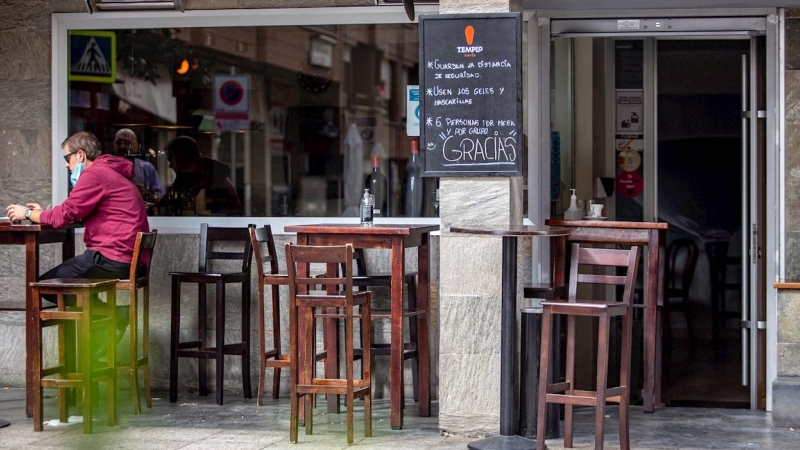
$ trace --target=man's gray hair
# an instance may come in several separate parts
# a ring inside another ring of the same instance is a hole
[[[81,131],[74,134],[63,141],[61,145],[62,150],[67,145],[69,145],[71,151],[74,152],[79,150],[83,150],[88,160],[93,161],[102,154],[101,145],[99,141],[95,135],[86,131]]]

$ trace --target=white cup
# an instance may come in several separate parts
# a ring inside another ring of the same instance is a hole
[[[594,203],[590,205],[591,209],[591,216],[594,217],[600,217],[602,216],[602,212],[604,205],[599,203],[594,204]]]

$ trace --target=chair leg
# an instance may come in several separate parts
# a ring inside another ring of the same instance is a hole
[[[576,323],[576,317],[568,314],[567,319],[566,358],[566,369],[565,380],[568,384],[567,395],[574,395],[575,385],[574,367],[575,361],[575,345]],[[568,448],[573,447],[573,416],[574,406],[568,403],[564,405],[564,446]]]
[[[622,345],[620,369],[620,381],[619,385],[625,388],[624,394],[620,397],[619,412],[619,420],[620,444],[621,450],[627,450],[630,448],[629,427],[630,381],[630,373],[632,346],[632,319],[631,315],[632,311],[628,311],[630,312],[622,317]]]
[[[134,414],[141,415],[141,404],[139,392],[138,373],[138,337],[137,294],[134,281],[134,288],[129,293],[130,328],[129,351],[129,368],[131,379],[131,391],[133,404]]]
[[[142,359],[136,362],[137,367],[142,367],[146,403],[148,408],[152,408],[152,396],[150,384],[149,369],[149,285],[146,285],[143,289],[142,324]]]
[[[549,374],[549,358],[552,335],[552,316],[550,308],[545,306],[543,309],[541,335],[539,379],[537,418],[537,450],[545,450],[545,445],[547,407],[546,396]]]
[[[685,321],[686,321],[689,340],[691,345],[694,346],[695,341],[694,336],[692,320],[691,308],[689,299],[688,292],[686,292],[683,297],[683,304],[682,308],[684,312]]]
[[[198,339],[200,343],[200,350],[204,351],[208,349],[207,330],[207,297],[206,284],[200,283],[197,288],[198,290]],[[207,358],[198,358],[198,370],[199,396],[207,396]]]
[[[606,400],[605,393],[607,384],[609,339],[610,318],[607,312],[600,315],[599,320],[597,358],[596,403],[596,410],[595,425],[596,429],[595,436],[595,450],[602,450],[604,442],[604,425]]]
[[[58,363],[62,367],[60,377],[64,373],[70,371],[66,364],[67,359],[66,354],[68,352],[74,353],[75,349],[66,347],[66,336],[71,332],[74,336],[74,325],[72,328],[67,324],[63,323],[58,325],[58,348],[59,359]],[[59,388],[59,420],[63,423],[67,423],[69,415],[69,402],[68,395],[69,389],[65,388]],[[36,356],[40,359],[34,363],[39,365],[39,371],[41,368],[42,354],[41,320],[37,326],[39,342],[37,345],[37,352]],[[34,386],[40,386],[39,382],[35,382]],[[41,306],[35,306],[37,312]],[[34,368],[34,373],[37,374],[38,370]],[[69,322],[71,325],[75,322]],[[40,395],[43,393],[40,390]]]
[[[365,328],[366,336],[366,346],[362,347],[364,356],[362,360],[362,379],[367,380],[371,383],[371,354],[372,340],[371,297],[370,293],[370,301],[365,305],[360,307],[362,310],[362,316],[366,323]],[[364,397],[365,431],[365,437],[372,437],[372,415],[371,392],[371,385],[370,390]]]
[[[250,283],[248,277],[242,285],[242,300],[241,323],[241,331],[243,348],[241,362],[243,394],[244,398],[249,399],[253,397],[251,384],[250,361]]]
[[[280,355],[282,346],[281,338],[280,315],[280,295],[279,286],[275,285],[271,285],[272,297],[272,309],[273,345],[275,348],[278,355]],[[272,395],[274,399],[279,399],[281,367],[275,367],[273,370],[273,378]]]
[[[313,313],[313,308],[309,307],[303,308],[306,334],[304,339],[305,345],[305,354],[304,375],[301,380],[303,383],[312,384],[315,376],[314,369],[315,371],[316,349],[316,336]],[[316,394],[308,393],[304,393],[304,419],[305,435],[313,435],[313,399]]]
[[[225,283],[217,283],[216,288],[216,340],[215,344],[216,352],[215,358],[216,368],[215,374],[216,396],[216,402],[219,406],[223,404],[224,368],[225,326],[226,322],[225,317]]]
[[[117,385],[116,381],[117,377],[115,366],[116,356],[116,343],[115,339],[116,329],[116,290],[112,288],[107,294],[106,301],[107,299],[110,320],[106,328],[109,345],[106,346],[107,353],[106,360],[109,367],[107,382],[108,426],[116,426],[117,416],[116,400],[117,396]],[[132,361],[132,368],[135,368],[135,362]]]
[[[170,371],[169,394],[169,401],[173,403],[177,401],[178,365],[178,351],[180,319],[180,284],[174,276],[172,281],[171,316],[171,327],[170,350]]]
[[[415,356],[412,360],[412,376],[413,396],[414,402],[419,402],[419,356]],[[407,282],[408,296],[408,306],[411,311],[417,308],[417,300],[416,295],[417,287],[416,280],[413,278]],[[410,340],[413,344],[418,355],[419,355],[419,347],[417,327],[419,318],[419,316],[409,319],[409,332]]]
[[[257,406],[262,406],[265,386],[266,358],[265,325],[264,286],[260,283],[258,290],[258,332],[259,340],[258,344],[259,352],[259,377],[257,389]],[[245,328],[243,323],[243,333]]]
[[[92,395],[93,391],[92,387],[91,364],[90,336],[91,326],[91,309],[88,305],[89,299],[85,299],[84,310],[78,328],[78,336],[79,369],[82,373],[82,400],[83,432],[89,435],[92,431],[92,408],[93,404]]]
[[[43,358],[42,343],[42,321],[40,316],[41,304],[41,299],[38,287],[33,289],[32,295],[33,301],[35,332],[33,335],[33,345],[37,352],[33,356],[33,380],[34,384],[33,395],[33,419],[34,431],[43,431],[43,389],[41,385],[42,365]],[[63,365],[64,358],[63,335],[62,325],[58,325],[59,341],[59,365]],[[67,403],[64,395],[65,389],[59,389],[59,405],[60,413],[63,409],[63,404]],[[62,420],[63,422],[63,414],[61,414]]]
[[[354,323],[352,304],[351,306],[346,307],[345,334],[345,347],[346,397],[346,418],[347,438],[348,446],[354,443],[354,370],[353,364],[354,360],[354,345],[353,341]]]
[[[298,439],[298,426],[300,410],[297,388],[300,379],[299,377],[298,340],[299,342],[298,330],[299,312],[292,301],[290,299],[289,316],[289,351],[290,365],[289,369],[290,387],[289,397],[290,401],[290,443],[296,443]]]

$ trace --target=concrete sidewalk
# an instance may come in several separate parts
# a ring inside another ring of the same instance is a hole
[[[83,435],[80,423],[51,425],[48,421],[57,419],[56,399],[51,397],[46,400],[45,414],[46,424],[43,432],[34,432],[32,422],[24,413],[24,390],[3,388],[0,392],[0,417],[11,422],[11,426],[0,430],[0,449],[171,449],[347,449],[344,414],[330,415],[320,406],[314,412],[314,435],[307,436],[301,427],[298,445],[288,442],[289,404],[285,398],[276,401],[269,398],[262,407],[256,406],[255,399],[245,400],[233,394],[227,395],[224,406],[214,404],[214,396],[199,397],[182,394],[177,403],[170,404],[165,397],[154,398],[152,409],[143,408],[143,415],[133,416],[129,395],[124,392],[119,395],[119,425],[109,428],[105,421],[105,406],[102,402],[95,410],[94,435]],[[770,413],[746,410],[691,408],[667,408],[645,415],[637,406],[631,411],[631,446],[638,449],[800,449],[800,430],[772,428]],[[359,400],[356,404],[354,448],[395,450],[416,449],[465,449],[475,438],[444,436],[439,432],[437,417],[423,418],[416,416],[413,401],[406,404],[404,430],[396,431],[389,428],[389,404],[387,400],[375,400],[373,408],[373,438],[363,438],[363,411]],[[575,448],[593,448],[594,432],[593,408],[576,411]],[[606,448],[619,448],[617,407],[608,407],[606,423]],[[547,440],[548,448],[555,450],[563,448],[563,439]],[[438,405],[434,404],[432,413],[436,414]]]

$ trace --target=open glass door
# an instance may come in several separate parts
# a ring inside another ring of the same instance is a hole
[[[676,298],[665,299],[662,374],[662,398],[667,405],[755,408],[766,408],[765,331],[766,318],[764,249],[769,245],[765,234],[767,188],[766,167],[771,148],[767,143],[767,49],[764,18],[691,19],[681,31],[629,33],[617,27],[630,25],[628,21],[612,19],[570,20],[540,20],[541,51],[542,78],[549,78],[541,90],[540,134],[551,139],[540,139],[539,160],[549,202],[542,210],[542,217],[558,217],[567,207],[570,188],[577,187],[579,199],[606,203],[605,215],[617,220],[670,222],[669,244],[681,241],[695,247],[691,284]],[[641,369],[641,349],[634,348],[633,369]],[[640,374],[633,375],[634,400],[641,385]],[[672,274],[680,272],[687,256],[679,256]],[[605,181],[613,181],[610,191]]]
[[[743,291],[741,312],[742,368],[742,386],[749,386],[751,408],[763,409],[766,404],[765,344],[766,330],[766,279],[764,262],[766,210],[766,118],[766,104],[765,37],[754,37],[749,40],[749,54],[742,54],[742,147],[747,150],[743,155],[743,179],[749,180],[745,187],[743,206],[746,212],[742,218],[747,234],[742,236],[742,248],[749,249],[741,255]]]

